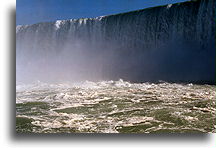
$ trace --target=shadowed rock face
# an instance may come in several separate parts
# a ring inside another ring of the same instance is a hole
[[[106,80],[111,79],[115,80],[121,78],[131,81],[139,82],[148,81],[156,81],[160,80],[176,82],[190,82],[215,83],[215,15],[215,1],[211,0],[199,0],[152,8],[119,14],[94,18],[76,19],[22,26],[17,26],[16,30],[17,42],[17,81],[31,81],[35,80],[50,81],[69,81],[92,80]]]

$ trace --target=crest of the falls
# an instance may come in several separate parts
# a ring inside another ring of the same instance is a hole
[[[207,82],[214,83],[215,79],[215,7],[215,0],[198,0],[188,2],[146,9],[119,14],[94,18],[88,18],[65,20],[59,20],[55,22],[40,23],[32,25],[17,26],[16,30],[17,44],[17,81],[24,81],[41,80],[46,81],[68,81],[112,79],[115,80],[121,78],[132,81],[156,81],[160,80],[171,81],[186,81]]]

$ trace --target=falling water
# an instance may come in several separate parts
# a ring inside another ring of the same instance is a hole
[[[210,84],[215,84],[215,0],[199,0],[151,8],[125,13],[94,18],[86,18],[56,21],[16,27],[17,47],[17,69],[16,132],[51,133],[91,132],[96,133],[147,133],[170,132],[215,132],[215,86]]]

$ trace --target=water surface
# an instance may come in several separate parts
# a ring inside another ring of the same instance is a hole
[[[196,132],[215,132],[215,86],[205,85],[167,83],[165,82],[156,84],[152,83],[131,83],[121,80],[117,81],[111,81],[91,82],[87,81],[82,83],[70,84],[50,84],[38,82],[33,84],[25,85],[17,85],[16,112],[16,131],[19,133],[74,133],[141,133],[157,133],[166,132],[173,133]]]

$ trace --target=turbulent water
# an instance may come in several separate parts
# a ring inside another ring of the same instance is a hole
[[[119,14],[94,18],[74,19],[20,26],[16,26],[16,70],[17,74],[16,121],[16,131],[20,133],[26,132],[41,133],[66,133],[79,132],[106,133],[138,133],[179,132],[215,132],[215,74],[215,54],[215,33],[216,5],[215,0],[197,0],[176,4],[163,6]],[[42,81],[31,84],[35,80]],[[61,83],[59,82],[71,82],[71,84]],[[160,79],[166,82],[158,83]]]
[[[16,131],[19,132],[48,133],[71,133],[75,132],[110,133],[153,133],[168,132],[172,133],[197,132],[215,132],[215,110],[215,96],[216,94],[214,86],[206,85],[180,84],[162,82],[157,84],[151,83],[131,83],[121,80],[117,81],[86,82],[73,84],[48,84],[39,82],[29,85],[18,85],[17,90],[16,109],[17,113],[16,118]]]

